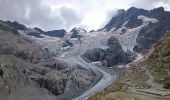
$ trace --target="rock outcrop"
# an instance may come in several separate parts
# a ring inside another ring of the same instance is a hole
[[[97,48],[91,49],[93,50],[88,50],[87,52],[82,55],[84,59],[87,59],[85,60],[93,62],[97,61],[101,61],[104,66],[111,67],[117,65],[126,64],[133,61],[135,57],[135,55],[134,55],[129,52],[124,52],[119,42],[115,37],[110,37],[107,43],[107,44],[109,48],[105,49]]]
[[[76,38],[80,39],[84,36],[82,34],[86,33],[87,31],[83,29],[79,28],[74,28],[69,32],[72,33],[71,38]]]

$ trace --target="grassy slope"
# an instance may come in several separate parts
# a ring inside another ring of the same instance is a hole
[[[161,96],[156,94],[141,92],[135,90],[150,89],[152,89],[156,87],[161,88],[162,85],[162,83],[164,88],[169,88],[170,86],[170,32],[167,33],[167,34],[160,39],[156,45],[155,44],[154,50],[149,56],[149,57],[144,60],[140,61],[130,65],[131,67],[128,68],[126,73],[125,74],[117,83],[98,93],[94,96],[88,99],[93,100],[133,100],[169,100],[170,96]],[[153,77],[153,79],[150,78]]]
[[[146,63],[147,67],[148,67],[155,78],[156,81],[163,84],[164,88],[170,88],[170,32],[167,33],[167,34],[160,39],[155,47],[153,52],[146,61]]]

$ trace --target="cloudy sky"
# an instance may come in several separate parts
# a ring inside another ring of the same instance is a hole
[[[0,0],[0,19],[2,20],[6,20],[17,21],[26,25],[29,27],[39,27],[45,30],[49,30],[60,29],[64,28],[68,31],[74,27],[80,27],[84,28],[88,30],[94,29],[98,29],[104,26],[111,18],[116,12],[117,9],[127,9],[132,6],[148,9],[154,9],[152,8],[163,6],[166,10],[170,10],[170,0]]]

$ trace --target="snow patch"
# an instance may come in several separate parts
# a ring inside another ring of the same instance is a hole
[[[136,59],[133,61],[136,62],[140,60],[144,57],[143,55],[138,53]]]
[[[151,18],[141,15],[137,17],[139,18],[137,19],[139,19],[143,20],[144,24],[146,21],[146,23],[150,22],[155,23],[160,22],[158,20],[154,18]]]

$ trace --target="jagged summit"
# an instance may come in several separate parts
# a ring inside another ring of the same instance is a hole
[[[13,22],[9,21],[4,22],[6,23],[10,26],[18,30],[26,30],[27,28],[25,25],[21,24],[20,23],[16,21]]]
[[[84,29],[82,28],[78,28],[76,27],[74,28],[69,32],[72,34],[71,38],[79,38],[79,39],[83,37],[82,35],[88,32]]]
[[[164,17],[168,15],[164,9],[163,7],[156,8],[152,10],[147,10],[139,8],[133,7],[130,8],[126,10],[127,11],[121,9],[119,10],[118,11],[117,15],[112,17],[113,18],[109,21],[108,25],[107,23],[103,29],[104,30],[109,31],[113,28],[117,28],[116,29],[121,27],[125,22],[127,22],[126,27],[133,28],[134,28],[142,24],[142,21],[138,19],[138,16],[142,15],[144,16],[160,19],[162,19],[162,16],[159,16],[159,14],[163,14]]]
[[[166,11],[165,10],[164,7],[160,7],[156,8],[150,11],[162,12]]]
[[[74,27],[70,32],[75,31],[75,30],[81,32],[87,32],[85,29],[81,28]]]
[[[34,29],[39,32],[42,33],[43,33],[45,32],[41,29],[37,27],[34,28]]]
[[[125,13],[127,11],[123,9],[119,9],[117,12],[117,15],[120,15]]]
[[[63,36],[67,33],[65,29],[60,29],[62,30],[58,30],[48,31],[43,34],[46,35],[54,37],[61,37],[59,38],[65,37]]]

